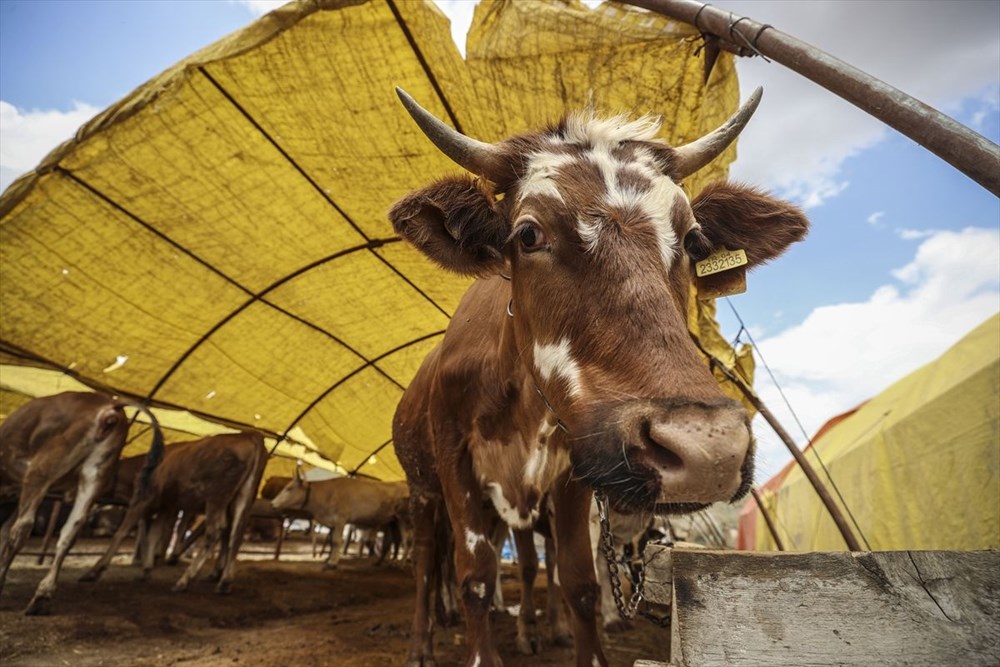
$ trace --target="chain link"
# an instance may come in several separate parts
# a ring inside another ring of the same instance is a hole
[[[620,616],[624,621],[629,621],[638,615],[661,627],[666,627],[670,622],[670,616],[661,617],[639,608],[644,599],[643,595],[645,576],[644,567],[639,569],[638,575],[635,575],[627,559],[616,557],[613,534],[611,529],[607,497],[602,492],[595,492],[595,499],[597,504],[601,530],[600,547],[606,561],[613,595]],[[619,572],[619,566],[623,567],[632,587],[632,594],[626,603]]]

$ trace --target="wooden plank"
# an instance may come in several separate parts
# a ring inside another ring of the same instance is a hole
[[[1000,665],[1000,552],[845,552],[793,554],[673,550],[668,557],[651,547],[647,581],[657,582],[650,592],[663,590],[663,565],[669,562],[675,603],[670,662],[685,667],[756,665],[780,666],[847,665],[883,666]]]

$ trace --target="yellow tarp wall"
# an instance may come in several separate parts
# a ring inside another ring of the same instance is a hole
[[[873,550],[967,550],[1000,548],[1000,315],[994,315],[935,360],[889,387],[817,438],[812,445],[822,459]],[[765,505],[772,512],[787,550],[845,550],[844,541],[799,467],[794,466],[776,492],[764,492]],[[770,551],[776,548],[758,512],[755,548]],[[826,480],[812,453],[805,456]]]
[[[739,95],[732,57],[723,53],[706,85],[698,31],[652,14],[609,3],[593,11],[575,0],[486,0],[477,7],[464,61],[451,38],[449,22],[431,2],[416,0],[301,0],[285,6],[179,62],[97,116],[0,196],[0,351],[25,364],[69,373],[87,384],[233,427],[257,428],[274,437],[291,434],[343,468],[390,480],[403,477],[389,442],[393,410],[424,356],[440,339],[468,281],[443,272],[394,237],[385,212],[403,194],[457,169],[424,138],[397,100],[393,88],[401,86],[429,110],[476,139],[491,141],[556,121],[567,112],[592,104],[601,111],[663,114],[662,139],[677,145],[717,127],[736,109]],[[693,195],[708,181],[723,178],[736,150],[732,148],[685,184]],[[692,313],[692,327],[703,335],[715,325],[706,313]],[[709,341],[718,357],[733,356],[718,336]]]

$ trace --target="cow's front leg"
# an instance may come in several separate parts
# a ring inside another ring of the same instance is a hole
[[[340,522],[329,525],[330,531],[328,538],[330,545],[330,551],[329,556],[324,565],[324,569],[333,569],[338,566],[341,555],[340,546],[338,541],[344,528],[344,524]]]
[[[436,530],[436,521],[444,521],[443,510],[440,506],[440,500],[411,490],[410,509],[414,527],[414,556],[413,569],[416,586],[416,600],[411,637],[411,645],[406,667],[434,667],[432,633],[433,625],[430,612],[431,596],[436,587],[435,574],[438,555],[445,552],[443,548],[438,550],[435,538]]]
[[[563,648],[570,648],[574,645],[566,617],[564,600],[561,587],[558,582],[555,545],[554,540],[551,536],[545,536],[545,560],[548,585],[547,590],[547,608],[546,612],[551,641],[556,646]]]
[[[580,667],[607,666],[607,661],[602,650],[597,632],[596,607],[599,594],[591,552],[589,529],[589,513],[593,495],[590,489],[571,479],[563,478],[553,485],[552,495],[555,511],[555,532],[558,574],[564,597],[570,610],[576,653],[576,664]]]
[[[491,637],[489,613],[496,585],[497,565],[496,552],[489,538],[490,522],[483,510],[483,497],[473,474],[471,458],[466,456],[459,461],[454,471],[439,471],[446,505],[454,536],[454,550],[457,581],[465,612],[467,636],[467,648],[466,667],[488,667],[502,665]]]
[[[533,529],[514,529],[514,536],[517,550],[521,589],[521,596],[520,607],[517,624],[517,645],[520,652],[526,655],[538,654],[540,648],[537,632],[537,625],[536,608],[534,598],[534,584],[538,569],[538,559],[534,541]]]

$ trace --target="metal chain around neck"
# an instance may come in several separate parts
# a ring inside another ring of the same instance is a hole
[[[609,509],[606,495],[602,492],[595,492],[595,499],[597,504],[601,530],[600,547],[606,561],[614,600],[620,616],[623,620],[628,621],[639,615],[656,625],[666,627],[670,622],[670,616],[661,617],[644,610],[639,609],[644,599],[643,595],[645,578],[644,568],[640,569],[638,576],[634,575],[629,563],[624,557],[619,559],[615,552],[614,539],[610,524]],[[632,586],[632,595],[626,603],[622,587],[619,566],[623,568]]]

